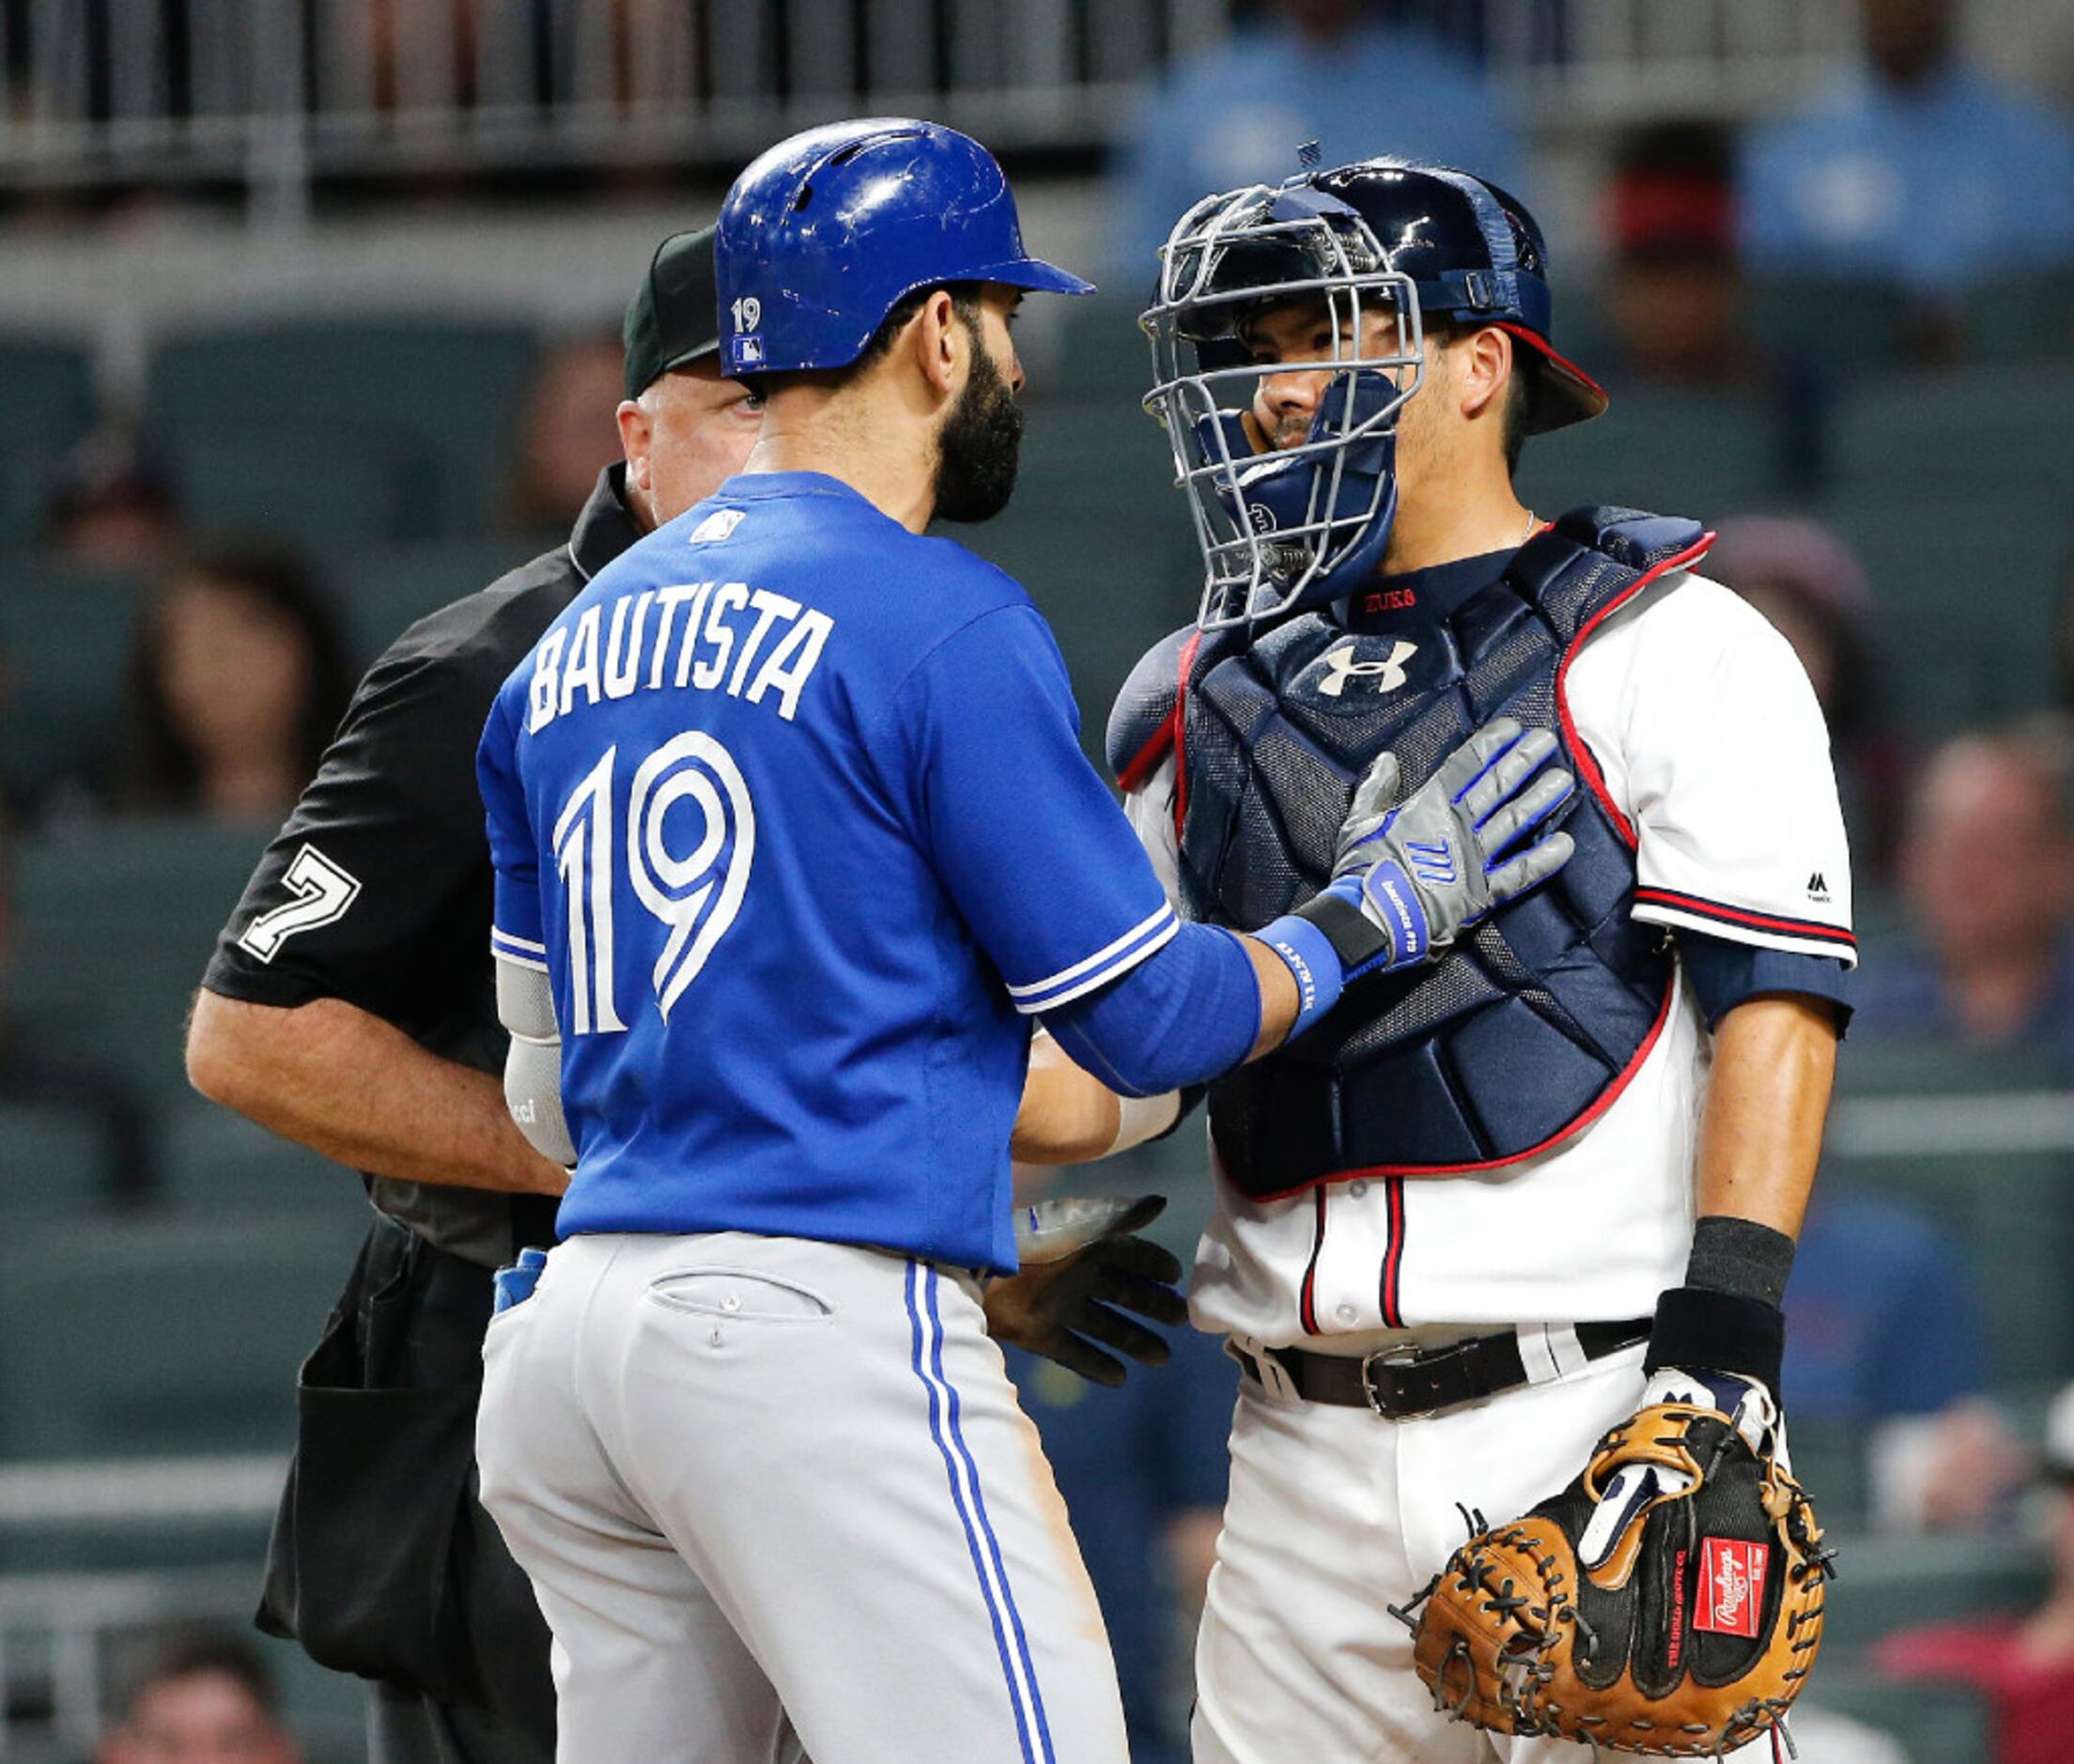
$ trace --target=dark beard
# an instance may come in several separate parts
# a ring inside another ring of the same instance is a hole
[[[974,333],[974,365],[966,389],[941,429],[934,487],[936,518],[956,523],[983,523],[999,514],[1009,503],[1016,480],[1024,415],[1016,397]]]

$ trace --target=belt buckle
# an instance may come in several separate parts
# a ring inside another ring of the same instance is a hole
[[[1444,1349],[1427,1350],[1413,1344],[1375,1350],[1362,1357],[1360,1364],[1360,1381],[1369,1408],[1381,1418],[1399,1419],[1425,1418],[1438,1412],[1439,1404],[1397,1410],[1385,1409],[1371,1371],[1374,1367],[1414,1367],[1442,1356],[1451,1350]]]

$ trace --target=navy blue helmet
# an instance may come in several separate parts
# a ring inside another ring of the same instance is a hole
[[[1031,290],[1084,295],[1093,285],[1025,253],[1014,197],[999,166],[983,145],[933,121],[890,117],[848,120],[796,134],[764,153],[739,175],[721,208],[715,247],[720,325],[729,375],[835,368],[856,361],[891,309],[916,289],[953,281],[995,282]]]
[[[1527,433],[1541,433],[1597,416],[1607,408],[1608,396],[1597,381],[1556,351],[1552,341],[1553,300],[1547,277],[1547,252],[1540,229],[1524,205],[1498,186],[1466,172],[1380,157],[1320,173],[1311,180],[1316,188],[1345,202],[1363,218],[1394,270],[1411,278],[1423,315],[1463,324],[1498,326],[1529,346],[1540,359],[1527,410]]]

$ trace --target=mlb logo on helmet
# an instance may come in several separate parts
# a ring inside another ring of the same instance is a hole
[[[1694,1629],[1753,1638],[1757,1637],[1769,1549],[1766,1543],[1710,1537],[1703,1540]]]

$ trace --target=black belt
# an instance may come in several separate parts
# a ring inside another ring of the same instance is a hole
[[[1413,1418],[1507,1391],[1529,1383],[1515,1332],[1505,1331],[1430,1349],[1407,1345],[1379,1350],[1365,1356],[1336,1355],[1297,1348],[1267,1348],[1260,1351],[1284,1372],[1291,1386],[1306,1400],[1341,1406],[1369,1408],[1388,1419]],[[1596,1360],[1647,1339],[1651,1326],[1649,1318],[1625,1321],[1578,1323],[1574,1330],[1586,1360]],[[1266,1385],[1255,1354],[1231,1341],[1229,1349],[1250,1378]]]

